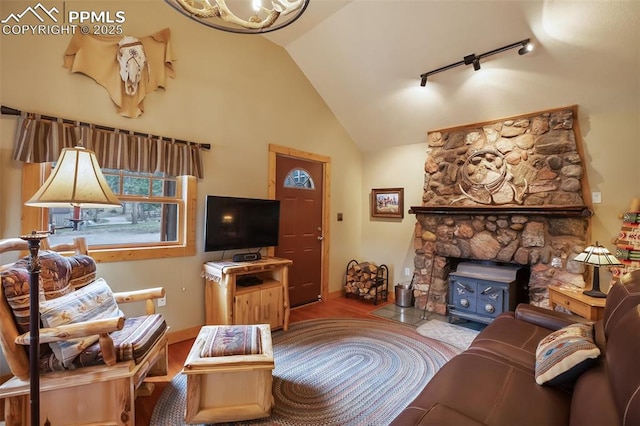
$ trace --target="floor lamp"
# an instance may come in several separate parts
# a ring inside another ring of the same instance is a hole
[[[63,149],[55,167],[43,186],[24,204],[31,207],[41,207],[50,208],[54,207],[91,208],[108,208],[122,204],[112,192],[101,171],[94,152],[81,147]],[[38,256],[41,240],[48,236],[48,231],[34,231],[30,234],[20,237],[28,242],[30,255],[29,269],[30,275],[30,330],[29,346],[30,378],[30,410],[32,426],[40,426],[39,393],[39,327],[40,323],[39,304],[39,282],[40,268]]]
[[[593,265],[593,282],[591,290],[583,291],[583,294],[593,297],[600,298],[605,298],[606,294],[600,290],[599,275],[599,266],[612,266],[621,265],[621,262],[604,247],[600,245],[596,242],[594,246],[589,246],[582,252],[576,256],[573,260],[581,263]]]

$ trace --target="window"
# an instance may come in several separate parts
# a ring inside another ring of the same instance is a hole
[[[170,177],[160,173],[151,174],[110,169],[102,169],[103,173],[112,190],[123,204],[119,207],[104,209],[83,209],[79,212],[71,208],[43,209],[24,207],[23,231],[28,232],[32,229],[55,229],[55,233],[48,237],[52,244],[66,243],[79,236],[85,237],[92,255],[97,261],[116,261],[191,255],[195,254],[195,229],[196,178],[190,176]],[[37,190],[51,170],[51,166],[47,164],[25,164],[23,171],[25,184],[23,198],[27,199]]]
[[[291,170],[284,180],[284,187],[287,188],[312,189],[315,189],[315,185],[312,178],[307,171],[303,169],[297,168]]]

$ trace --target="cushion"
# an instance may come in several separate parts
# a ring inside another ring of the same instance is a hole
[[[93,258],[87,255],[76,255],[68,257],[71,268],[69,280],[69,283],[72,288],[76,290],[92,282],[96,279],[96,264]]]
[[[30,257],[28,256],[17,261],[9,268],[2,272],[2,284],[5,297],[12,310],[16,323],[17,328],[20,333],[25,333],[29,331],[30,282],[29,271]],[[39,280],[40,286],[40,301],[56,298],[72,292],[74,288],[69,284],[70,270],[69,260],[58,253],[42,250],[39,254],[40,272]]]
[[[44,250],[39,252],[38,256],[40,267],[40,278],[39,282],[45,299],[52,299],[73,291],[69,284],[69,280],[71,268],[68,258],[56,252]],[[12,267],[19,267],[28,270],[30,262],[30,256],[26,256],[15,263]]]
[[[127,318],[123,329],[116,331],[111,334],[114,344],[118,361],[133,360],[137,363],[141,361],[148,352],[166,331],[167,327],[166,322],[161,314],[152,314],[138,317]]]
[[[1,272],[1,277],[4,295],[12,310],[18,332],[22,334],[28,332],[30,327],[30,316],[29,309],[30,303],[29,282],[30,284],[29,272],[26,268],[12,267]]]
[[[93,320],[123,316],[119,309],[112,292],[105,280],[101,278],[76,291],[60,297],[40,304],[41,320],[45,327],[55,327],[66,324],[70,324]],[[50,343],[50,346],[58,360],[67,368],[71,366],[74,358],[86,348],[100,339],[98,335]]]
[[[154,346],[159,339],[163,336],[167,329],[166,322],[161,314],[153,314],[145,316],[126,318],[123,329],[114,332],[110,334],[114,344],[117,362],[133,360],[136,364],[140,362]],[[81,353],[73,362],[74,367],[82,367],[102,364],[104,363],[99,343],[96,342]]]
[[[201,358],[212,357],[238,355],[243,355],[262,354],[260,329],[254,325],[233,325],[225,326],[211,327],[207,333],[201,346],[200,355]]]
[[[133,361],[137,364],[143,359],[165,333],[167,329],[167,324],[161,314],[153,314],[145,316],[126,318],[123,329],[109,333],[113,340],[117,362],[128,361]],[[96,342],[82,351],[72,362],[72,369],[98,365],[104,365],[104,360],[99,342]],[[49,372],[68,370],[53,354],[50,348],[46,346],[50,354],[41,353],[40,362],[40,370],[42,374]]]
[[[545,384],[558,386],[572,383],[577,377],[594,363],[600,354],[600,350],[594,342],[592,323],[576,323],[563,328],[548,335],[539,342],[536,352],[535,379],[539,385]]]

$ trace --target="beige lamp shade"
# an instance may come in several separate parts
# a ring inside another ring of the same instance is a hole
[[[94,152],[81,147],[63,149],[53,172],[39,190],[24,205],[36,207],[69,207],[106,208],[122,204],[110,189],[102,173]]]
[[[599,266],[608,266],[621,265],[621,262],[614,256],[604,247],[600,245],[596,242],[595,246],[589,246],[582,252],[576,256],[573,260],[577,262]]]

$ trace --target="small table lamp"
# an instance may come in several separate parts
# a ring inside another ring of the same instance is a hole
[[[584,251],[577,255],[573,260],[581,263],[593,265],[594,269],[593,274],[593,280],[592,289],[587,291],[583,291],[583,294],[593,297],[600,298],[605,298],[607,295],[600,290],[599,275],[599,266],[610,266],[621,265],[621,262],[604,247],[600,245],[596,241],[595,245],[587,247]]]

